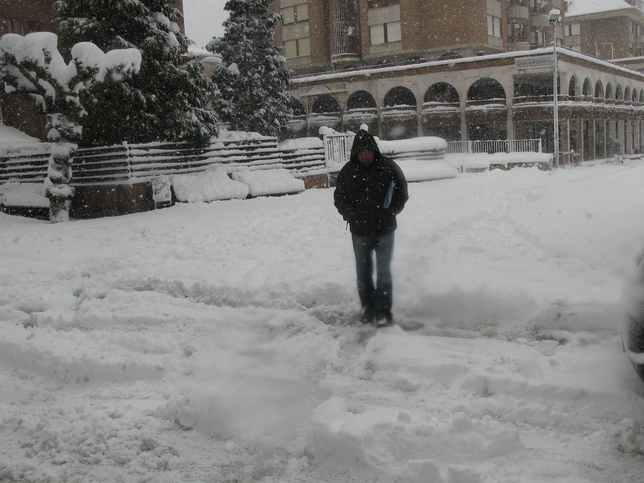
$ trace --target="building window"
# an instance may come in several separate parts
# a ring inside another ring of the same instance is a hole
[[[488,36],[499,38],[501,38],[501,19],[488,14],[487,18],[488,24]]]
[[[284,54],[287,59],[305,56],[310,56],[310,40],[308,37],[299,39],[287,41],[284,44]]]
[[[380,45],[388,43],[397,42],[401,42],[401,22],[392,22],[387,24],[374,25],[370,27],[371,45]]]
[[[369,8],[375,8],[388,6],[392,5],[396,5],[400,3],[400,0],[368,0],[368,4]]]
[[[580,24],[578,23],[572,23],[574,24],[569,24],[565,25],[565,29],[564,29],[566,37],[567,36],[576,36],[580,35]]]
[[[283,24],[288,24],[302,21],[306,21],[309,19],[308,12],[308,4],[304,3],[296,6],[284,8],[282,10],[283,20]]]
[[[8,21],[7,19],[8,27],[8,32],[16,34],[23,35],[23,31],[22,22],[20,19],[9,19]]]
[[[508,42],[511,43],[524,42],[524,28],[523,24],[508,24]]]
[[[532,31],[531,34],[531,46],[534,47],[544,47],[545,45],[545,32],[541,31]]]

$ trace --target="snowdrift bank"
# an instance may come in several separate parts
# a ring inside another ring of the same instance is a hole
[[[637,481],[641,473],[644,437],[639,423],[644,412],[644,388],[622,351],[618,331],[624,312],[623,289],[644,239],[643,165],[622,166],[605,165],[547,172],[529,169],[458,175],[456,179],[410,184],[410,201],[399,218],[393,269],[395,289],[394,311],[399,326],[378,331],[355,324],[359,307],[349,233],[334,208],[331,189],[309,190],[297,196],[187,204],[141,214],[54,224],[0,213],[0,480],[28,482],[255,482],[382,482],[497,483]]]

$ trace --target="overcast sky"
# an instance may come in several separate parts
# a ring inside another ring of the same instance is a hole
[[[196,43],[189,50],[203,50],[212,37],[221,37],[224,33],[223,23],[229,13],[223,10],[226,0],[183,0],[186,34],[189,39]]]

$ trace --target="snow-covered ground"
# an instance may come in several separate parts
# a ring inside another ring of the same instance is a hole
[[[57,224],[0,214],[0,482],[247,482],[556,483],[640,481],[644,468],[644,388],[622,351],[618,330],[624,311],[624,292],[644,237],[644,163],[621,166],[601,165],[545,172],[535,168],[460,175],[452,179],[410,184],[410,202],[399,218],[394,261],[395,315],[400,325],[377,331],[355,323],[358,305],[349,232],[332,205],[332,189],[311,190],[292,196],[187,204],[142,214]]]

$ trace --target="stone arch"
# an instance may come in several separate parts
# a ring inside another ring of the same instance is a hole
[[[611,83],[609,83],[611,82],[607,83],[605,93],[605,98],[608,99],[615,99],[613,87]]]
[[[638,92],[636,88],[633,88],[632,94],[632,98],[631,98],[634,103],[638,102],[639,97],[638,96]]]
[[[588,97],[592,97],[593,95],[593,90],[591,82],[589,78],[586,78],[584,81],[582,92],[583,95]]]
[[[628,102],[631,102],[632,98],[630,87],[627,86],[624,91],[624,94],[623,99]]]
[[[505,105],[506,95],[505,90],[501,84],[501,83],[491,78],[482,78],[473,83],[468,90],[467,97],[468,101],[482,101],[503,100]]]
[[[623,90],[620,84],[617,84],[615,91],[615,99],[618,100],[623,100],[624,98]]]
[[[581,95],[579,82],[575,74],[570,79],[569,85],[568,94],[571,97],[576,97],[580,95],[580,93]]]
[[[595,85],[594,96],[596,98],[604,98],[604,88],[602,83],[599,79]]]
[[[377,104],[375,98],[367,91],[363,90],[359,90],[352,93],[347,100],[347,108],[343,118],[344,128],[351,131],[357,132],[362,124],[366,124],[369,128],[369,132],[378,133],[378,127]]]
[[[424,136],[434,136],[442,138],[448,141],[460,141],[462,136],[461,127],[460,95],[454,86],[445,82],[439,82],[430,86],[424,94],[423,108],[421,113]]]
[[[418,124],[417,101],[415,96],[411,90],[403,86],[398,86],[389,90],[384,97],[384,104],[381,114],[384,139],[392,140],[399,139],[408,139],[418,136]]]
[[[307,124],[307,116],[306,109],[302,103],[302,102],[290,95],[289,95],[288,103],[293,113],[293,115],[287,123],[287,127],[290,132],[290,136],[297,136],[306,130]]]
[[[499,82],[491,78],[482,78],[473,83],[468,90],[467,97],[468,108],[466,114],[466,119],[468,131],[468,139],[473,140],[496,140],[507,139],[507,124],[506,119],[507,113],[505,89]],[[486,109],[479,109],[478,106],[486,106]],[[500,108],[490,108],[495,106]]]
[[[428,88],[424,95],[424,103],[456,104],[460,103],[460,97],[457,90],[451,84],[444,82],[438,82]]]
[[[306,109],[302,103],[297,99],[292,96],[289,95],[289,100],[288,102],[289,106],[292,110],[294,116],[299,116],[306,115]]]
[[[364,90],[358,90],[350,95],[347,101],[347,110],[377,109],[376,101],[370,93]]]
[[[384,107],[387,108],[399,106],[417,106],[417,101],[415,96],[411,90],[406,87],[400,86],[395,87],[388,91],[384,98]]]
[[[317,97],[312,104],[308,125],[309,129],[309,136],[318,136],[321,127],[327,127],[336,130],[340,130],[341,128],[340,106],[337,100],[329,94],[324,94]]]
[[[313,103],[312,108],[312,112],[316,114],[340,113],[340,106],[336,99],[332,95],[326,94],[317,97]]]

